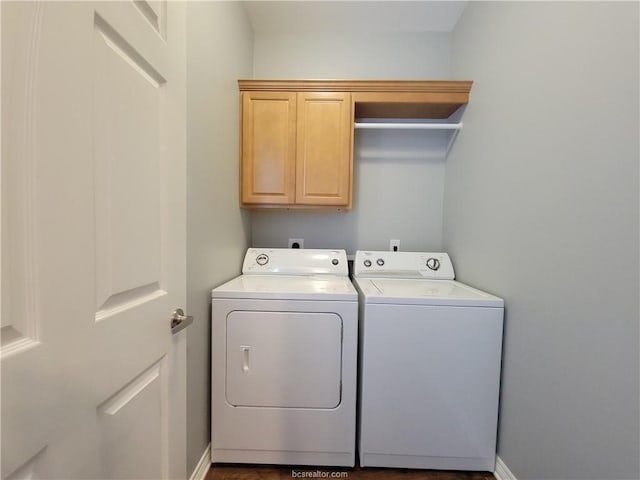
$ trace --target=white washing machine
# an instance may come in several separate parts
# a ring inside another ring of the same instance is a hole
[[[503,300],[455,281],[453,267],[447,253],[379,252],[357,251],[354,264],[354,282],[360,294],[360,355],[358,445],[361,466],[494,471],[501,361],[503,318]]]
[[[277,249],[250,248],[246,254],[241,275],[212,291],[212,431],[211,455],[213,462],[354,466],[355,461],[356,397],[358,304],[356,291],[349,279],[345,250]]]

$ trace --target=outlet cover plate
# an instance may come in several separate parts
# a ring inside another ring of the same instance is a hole
[[[289,238],[288,241],[288,248],[295,248],[292,246],[296,243],[300,246],[297,248],[304,248],[304,239],[300,238]]]

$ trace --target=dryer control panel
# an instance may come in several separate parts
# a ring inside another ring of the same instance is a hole
[[[439,252],[401,252],[379,251],[357,251],[354,262],[354,276],[359,277],[417,278],[451,280],[455,278],[453,267],[450,259],[447,253]]]
[[[246,253],[242,270],[243,274],[297,275],[321,275],[325,274],[339,276],[348,276],[348,268],[346,250],[312,249],[255,248],[249,248]]]

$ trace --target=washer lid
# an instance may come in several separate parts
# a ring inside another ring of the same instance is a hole
[[[242,275],[212,290],[212,298],[272,299],[290,300],[320,300],[325,301],[329,300],[352,301],[357,300],[357,292],[348,277],[327,275],[289,276],[285,275]]]
[[[392,304],[415,305],[469,306],[492,307],[503,307],[504,303],[502,299],[453,280],[390,279],[384,278],[356,278],[355,281],[362,293],[367,304]]]

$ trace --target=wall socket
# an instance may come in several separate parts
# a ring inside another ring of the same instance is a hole
[[[390,240],[389,249],[391,251],[399,251],[400,247],[400,240],[398,239],[392,239]]]
[[[288,241],[288,248],[304,248],[304,239],[300,238],[289,238]]]

